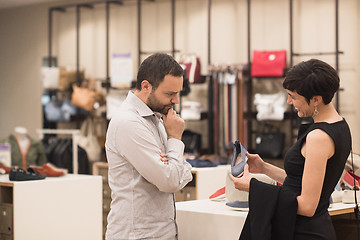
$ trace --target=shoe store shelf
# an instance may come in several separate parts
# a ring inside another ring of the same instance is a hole
[[[0,208],[1,212],[0,221],[0,239],[10,239],[17,240],[28,239],[45,240],[83,239],[102,240],[102,213],[101,209],[102,201],[102,180],[100,176],[68,174],[60,177],[48,177],[42,180],[20,181],[10,181],[8,174],[0,175]]]

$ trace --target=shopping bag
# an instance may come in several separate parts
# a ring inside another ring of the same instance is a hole
[[[253,59],[251,69],[251,76],[256,77],[280,77],[284,75],[284,70],[286,67],[286,52],[285,50],[273,51],[260,51],[254,50],[253,53]]]

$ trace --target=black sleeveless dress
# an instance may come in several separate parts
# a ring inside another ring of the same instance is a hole
[[[344,119],[341,121],[330,124],[323,122],[301,125],[299,129],[298,140],[289,150],[286,154],[284,160],[284,168],[287,174],[287,176],[283,184],[283,188],[288,188],[300,195],[302,187],[302,179],[304,168],[305,159],[301,154],[301,148],[305,141],[308,133],[316,129],[320,129],[327,133],[333,140],[335,147],[335,154],[327,161],[325,176],[319,203],[313,217],[297,216],[294,238],[296,240],[304,239],[308,240],[323,239],[329,240],[336,239],[335,231],[332,225],[331,219],[327,210],[329,206],[329,199],[341,175],[350,152],[352,143],[350,130],[347,123]]]

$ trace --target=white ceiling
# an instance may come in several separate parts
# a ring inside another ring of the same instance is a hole
[[[11,8],[26,6],[31,5],[45,3],[49,3],[54,2],[52,3],[63,1],[65,0],[0,0],[0,9]]]

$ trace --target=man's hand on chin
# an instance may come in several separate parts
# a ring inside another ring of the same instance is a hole
[[[183,119],[181,118],[180,117],[173,108],[170,108],[166,116],[165,114],[161,114],[163,118],[164,124],[168,138],[175,138],[181,140],[182,135],[184,130],[185,123]]]

